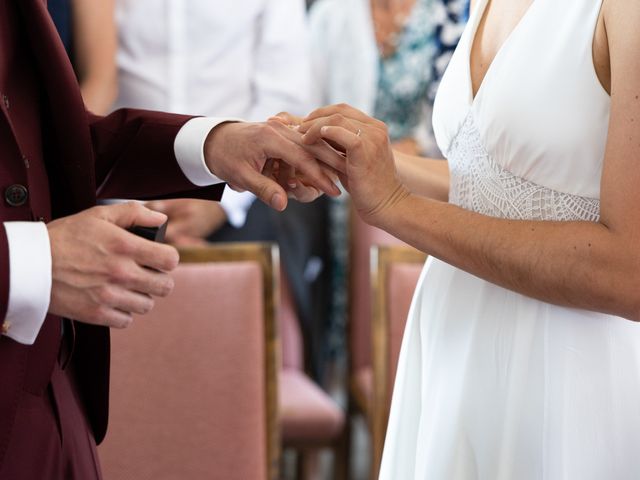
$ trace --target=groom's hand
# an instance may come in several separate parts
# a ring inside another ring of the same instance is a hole
[[[217,176],[228,183],[230,187],[236,190],[248,190],[273,208],[280,211],[286,209],[288,193],[292,191],[293,178],[304,178],[305,184],[332,196],[338,196],[340,191],[333,181],[333,167],[342,161],[336,153],[327,149],[314,155],[298,143],[290,128],[279,122],[272,121],[268,123],[226,123],[214,128],[207,138],[204,145],[205,160],[209,169]],[[285,167],[277,176],[273,176],[268,162],[275,159]]]

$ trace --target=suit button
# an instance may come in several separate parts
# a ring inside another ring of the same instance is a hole
[[[10,108],[10,104],[8,96],[5,94],[4,95],[3,93],[2,98],[5,108],[8,110]]]
[[[27,202],[28,196],[28,191],[26,187],[18,184],[15,184],[8,187],[5,191],[5,199],[8,205],[15,207],[23,206]]]

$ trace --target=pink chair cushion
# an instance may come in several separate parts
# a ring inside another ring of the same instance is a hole
[[[337,438],[343,428],[345,420],[344,413],[331,398],[303,373],[293,369],[287,369],[281,372],[279,380],[280,390],[280,410],[283,440],[287,442],[327,442]]]
[[[175,272],[175,291],[169,298],[157,302],[155,310],[147,318],[138,318],[131,328],[112,333],[112,368],[110,428],[105,441],[99,449],[105,480],[164,480],[187,479],[193,480],[217,478],[229,480],[266,479],[265,345],[261,269],[254,263],[182,264]]]
[[[288,279],[284,273],[281,273],[281,286],[280,305],[278,317],[279,322],[282,351],[282,364],[283,368],[290,368],[299,370],[303,370],[304,366],[303,344],[302,335],[300,328]]]
[[[423,268],[423,264],[407,263],[396,263],[389,266],[387,281],[387,301],[389,328],[389,367],[388,376],[389,398],[391,398],[391,394],[394,384],[400,350],[408,314],[415,289],[420,275]]]
[[[351,276],[350,321],[351,321],[350,346],[351,364],[352,370],[357,370],[362,367],[371,366],[372,362],[371,351],[371,329],[372,313],[370,263],[370,250],[373,245],[405,245],[401,241],[384,231],[366,224],[354,213],[352,220]]]

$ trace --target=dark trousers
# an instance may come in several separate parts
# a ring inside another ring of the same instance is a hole
[[[50,384],[41,397],[25,391],[19,405],[6,457],[0,472],[0,480],[102,480],[95,443],[78,396],[70,370],[62,367],[61,362],[55,364]]]
[[[233,228],[228,224],[207,238],[212,242],[232,242],[253,241],[276,242],[280,248],[280,256],[284,270],[289,280],[305,344],[305,363],[307,370],[316,381],[322,382],[324,377],[323,373],[327,357],[327,334],[329,317],[331,310],[331,260],[329,222],[329,198],[322,197],[312,203],[307,204],[290,201],[286,210],[281,213],[273,210],[257,199],[249,209],[245,225],[239,229]]]

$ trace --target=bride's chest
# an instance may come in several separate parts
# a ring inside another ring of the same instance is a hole
[[[478,31],[480,19],[472,17],[440,86],[434,110],[434,130],[441,150],[446,154],[470,114],[480,136],[481,146],[499,165],[514,174],[562,191],[597,198],[607,136],[610,106],[610,98],[600,83],[593,61],[593,34],[599,14],[596,0],[590,0],[593,5],[561,3],[554,11],[560,10],[560,18],[548,15],[544,8],[556,3],[549,0],[535,0],[531,9],[499,50],[474,96],[471,54],[472,34]]]

